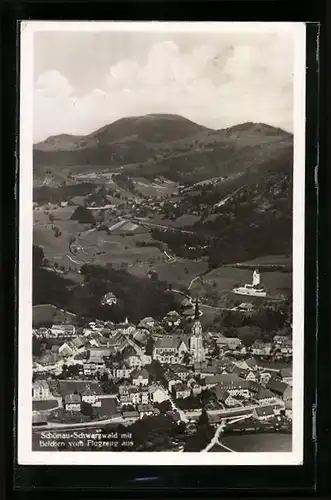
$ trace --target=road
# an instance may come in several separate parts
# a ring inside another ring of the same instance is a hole
[[[170,393],[167,388],[163,385],[161,385],[162,389],[167,395],[169,399],[173,411],[174,411],[178,413],[180,417],[180,420],[186,423],[188,422],[188,418],[185,412],[179,408],[178,407],[175,403]]]
[[[69,430],[98,427],[109,424],[114,423],[122,424],[131,423],[128,419],[124,419],[123,417],[112,417],[107,419],[82,423],[81,424],[77,423],[68,424],[66,423],[60,423],[48,422],[47,424],[38,426],[33,428],[33,431],[37,432],[47,430],[64,430],[68,429]]]
[[[228,451],[232,452],[236,451],[232,449],[221,443],[219,440],[220,435],[225,428],[226,426],[226,422],[227,421],[223,420],[217,428],[213,437],[210,442],[210,443],[201,451],[206,452],[210,451],[213,447],[213,446],[217,445],[222,447]],[[232,422],[230,423],[236,423],[249,417],[252,414],[250,414],[238,418],[230,421]]]

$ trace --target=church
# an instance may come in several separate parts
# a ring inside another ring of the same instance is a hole
[[[192,327],[190,341],[190,352],[192,359],[193,364],[197,363],[201,363],[205,362],[206,355],[203,343],[203,339],[202,326],[199,318],[200,316],[198,301],[196,298],[194,321]]]

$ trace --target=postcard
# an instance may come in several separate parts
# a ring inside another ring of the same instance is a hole
[[[303,462],[305,150],[305,23],[167,22],[108,22],[22,21],[20,30],[19,291],[17,437],[18,464],[67,465],[296,465]]]

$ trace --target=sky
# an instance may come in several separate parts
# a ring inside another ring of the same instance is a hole
[[[202,32],[196,33],[180,31],[170,32],[164,29],[152,32],[40,31],[34,33],[33,68],[34,87],[33,104],[34,111],[33,128],[34,142],[39,142],[52,135],[63,134],[85,135],[122,117],[142,115],[152,113],[167,113],[178,114],[207,127],[219,129],[249,121],[266,123],[293,132],[293,41],[290,33],[279,32],[261,33]]]

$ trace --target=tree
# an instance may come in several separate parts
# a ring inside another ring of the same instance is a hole
[[[155,343],[153,338],[151,337],[149,337],[146,344],[146,355],[152,355],[154,349]]]
[[[191,362],[191,357],[189,352],[187,350],[184,354],[183,359],[183,363],[187,365]]]
[[[94,415],[94,411],[92,405],[83,401],[82,400],[81,407],[81,413],[86,416],[90,417],[92,419]]]

